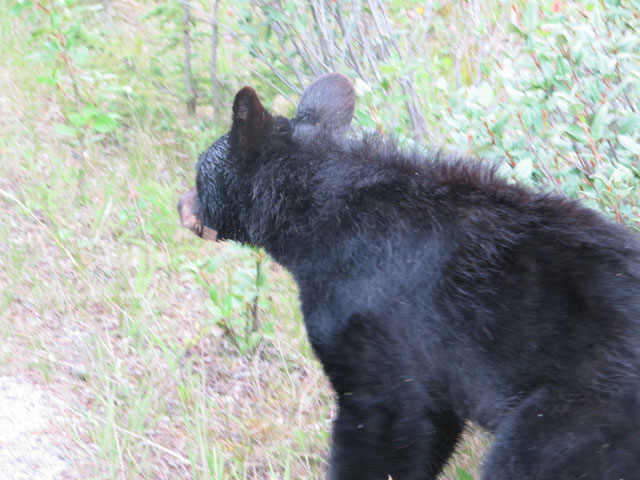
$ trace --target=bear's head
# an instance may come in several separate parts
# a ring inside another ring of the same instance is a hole
[[[182,225],[205,239],[228,239],[243,242],[251,242],[250,227],[248,223],[248,210],[254,200],[252,178],[262,165],[291,155],[300,148],[321,138],[327,141],[339,141],[346,134],[354,114],[355,92],[351,83],[343,74],[331,73],[319,77],[303,93],[293,120],[273,116],[266,111],[252,87],[244,87],[236,94],[232,110],[232,123],[231,130],[215,142],[199,159],[197,166],[196,186],[180,198],[178,205]]]

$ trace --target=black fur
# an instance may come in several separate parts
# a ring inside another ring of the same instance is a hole
[[[345,94],[344,77],[335,74],[308,88],[295,121],[269,115],[248,86],[235,97],[233,129],[203,155],[197,167],[198,215],[203,224],[218,231],[219,237],[261,246],[295,275],[309,338],[337,394],[339,412],[334,426],[330,473],[331,479],[435,479],[453,450],[467,418],[495,433],[495,444],[484,468],[484,480],[627,480],[640,478],[640,250],[638,237],[577,202],[507,183],[489,166],[468,159],[406,151],[379,136],[345,140],[344,108],[353,115],[353,95]]]

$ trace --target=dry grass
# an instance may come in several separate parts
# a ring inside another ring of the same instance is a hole
[[[216,478],[216,472],[227,478],[266,478],[270,472],[289,471],[291,478],[314,478],[322,469],[331,415],[331,394],[303,336],[293,281],[275,265],[268,264],[274,280],[271,311],[262,314],[277,317],[275,338],[252,355],[243,358],[215,329],[202,338],[198,333],[201,323],[207,319],[207,292],[179,269],[181,262],[218,255],[229,246],[205,244],[179,228],[174,206],[178,193],[178,183],[138,174],[126,153],[108,145],[95,145],[88,152],[71,149],[50,127],[59,119],[57,100],[17,67],[0,70],[0,98],[3,138],[0,181],[2,214],[0,330],[3,340],[1,372],[5,374],[24,375],[54,391],[65,401],[78,444],[89,451],[87,475],[97,478]],[[134,147],[145,151],[160,172],[169,160],[155,157],[151,139]],[[135,206],[140,197],[153,206],[145,210]],[[85,169],[82,188],[74,170]]]
[[[70,146],[51,126],[62,121],[61,104],[65,99],[33,79],[36,66],[24,60],[28,48],[18,21],[0,13],[4,33],[0,55],[0,203],[0,234],[0,374],[26,377],[53,393],[67,413],[67,429],[81,455],[76,467],[85,478],[321,478],[325,465],[333,405],[331,391],[306,341],[293,280],[279,266],[268,262],[270,303],[260,314],[275,323],[274,339],[263,342],[256,352],[242,357],[218,328],[201,329],[209,320],[207,290],[182,268],[185,263],[208,257],[230,258],[221,272],[233,270],[250,253],[228,254],[233,245],[203,243],[179,227],[175,206],[178,196],[190,180],[192,159],[177,150],[171,133],[151,131],[142,116],[130,125],[124,144],[101,142],[83,148]],[[474,473],[488,440],[480,433],[465,440],[454,463]],[[443,478],[457,479],[453,468]],[[129,1],[131,12],[138,6]]]

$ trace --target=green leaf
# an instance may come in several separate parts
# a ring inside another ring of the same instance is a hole
[[[95,117],[93,127],[96,132],[101,133],[108,133],[113,131],[117,127],[118,123],[116,119],[110,114],[103,113],[98,115]]]
[[[519,26],[514,23],[512,23],[508,25],[507,30],[508,32],[513,33],[520,34],[518,35],[524,36],[526,35],[524,31],[523,30],[519,28]]]
[[[10,13],[12,15],[18,15],[24,10],[33,6],[33,2],[31,1],[27,1],[23,2],[18,2],[11,8]]]
[[[148,12],[143,15],[142,14],[141,20],[144,21],[152,17],[157,16],[163,15],[169,12],[169,8],[166,4],[164,5],[160,5],[156,7],[155,7]]]
[[[56,85],[58,81],[57,75],[57,71],[53,71],[51,75],[47,75],[37,76],[36,78],[38,82],[39,83],[47,85]]]
[[[582,143],[589,143],[582,127],[574,124],[566,125],[566,131],[573,139]]]
[[[32,63],[47,61],[51,60],[54,56],[51,52],[42,50],[26,55],[26,60]]]
[[[498,136],[501,135],[505,125],[506,125],[510,118],[508,114],[502,114],[496,121],[491,130],[493,134]]]
[[[573,60],[574,64],[577,66],[581,64],[583,59],[584,59],[585,53],[585,49],[581,48],[577,48],[579,49],[574,49],[572,50]]]
[[[527,32],[530,32],[538,27],[539,19],[538,6],[538,2],[535,0],[529,0],[524,10],[522,18],[523,24]]]
[[[89,49],[85,46],[77,46],[70,50],[70,55],[73,61],[76,65],[81,66],[85,64],[89,56]]]
[[[82,114],[85,119],[85,120],[89,120],[97,115],[98,111],[94,106],[90,105],[85,105],[82,110]]]
[[[257,276],[255,280],[255,284],[257,288],[260,288],[266,285],[267,280],[267,276],[266,272],[264,268],[263,267],[260,271],[259,275]]]
[[[274,323],[272,322],[265,322],[263,325],[263,334],[264,338],[269,339],[271,339],[270,340],[275,338],[275,334]]]
[[[614,89],[610,92],[609,97],[610,98],[616,98],[631,85],[633,89],[632,83],[633,85],[633,77],[628,77],[621,80]]]
[[[68,115],[68,117],[69,121],[74,125],[78,127],[82,127],[83,126],[87,123],[87,119],[82,115],[77,113],[72,113]]]
[[[220,308],[216,305],[211,302],[207,302],[206,307],[210,314],[212,315],[214,324],[219,324],[220,322],[224,317]]]
[[[222,262],[222,258],[218,257],[210,257],[206,262],[204,266],[206,270],[208,273],[212,273],[220,266]]]
[[[596,141],[600,140],[603,136],[607,118],[608,108],[606,103],[599,108],[593,116],[590,124],[592,138]]]
[[[465,470],[459,467],[456,467],[456,472],[457,480],[473,480],[473,477]]]
[[[223,317],[229,317],[231,314],[233,309],[232,306],[232,296],[228,294],[227,294],[222,297],[220,305],[221,312]]]
[[[612,183],[616,186],[617,193],[619,194],[621,193],[620,189],[623,184],[629,184],[633,179],[633,175],[632,171],[628,168],[620,165],[621,166],[616,167],[611,175],[610,179]]]
[[[214,304],[218,305],[219,303],[219,296],[217,288],[215,285],[210,285],[209,290],[209,295]]]
[[[640,144],[636,141],[630,137],[625,135],[618,135],[618,139],[621,145],[634,154],[640,155]]]
[[[60,123],[55,123],[54,126],[54,130],[58,133],[62,134],[63,135],[76,137],[78,132],[75,128],[69,125],[64,124]]]
[[[571,115],[575,116],[580,115],[584,112],[586,106],[582,103],[573,103],[568,107],[568,111]]]
[[[618,123],[618,133],[622,135],[626,135],[636,128],[640,128],[640,115],[635,114],[633,115],[629,115],[621,118]]]
[[[246,329],[247,324],[247,320],[244,317],[240,316],[236,316],[229,319],[229,324],[230,322],[232,324],[232,328],[236,331],[244,332]]]
[[[256,347],[260,342],[262,337],[260,333],[261,332],[254,331],[249,334],[249,335],[247,339],[247,343],[248,343],[250,348],[252,349]]]
[[[58,30],[60,25],[60,15],[57,10],[54,9],[56,8],[52,8],[51,12],[49,15],[51,23],[52,26],[54,30]]]
[[[598,200],[599,203],[604,206],[616,206],[618,201],[616,194],[612,192],[605,188],[605,189],[600,190]]]
[[[530,182],[533,171],[533,162],[528,158],[518,161],[515,167],[513,173],[517,180],[526,183]]]

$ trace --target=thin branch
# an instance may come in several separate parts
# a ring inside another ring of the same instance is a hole
[[[411,74],[398,81],[406,99],[405,103],[411,122],[415,137],[422,138],[427,132],[424,118],[417,103],[417,96],[414,83]],[[374,3],[372,0],[368,0],[369,5],[376,28],[380,36],[384,39],[388,39],[396,52],[399,58],[402,59],[402,52],[398,44],[391,31],[390,23],[383,6],[379,0]],[[388,51],[385,41],[383,44]]]
[[[220,87],[217,75],[217,56],[219,35],[218,34],[218,15],[220,0],[214,0],[213,7],[213,11],[211,20],[212,34],[212,40],[210,66],[212,94],[213,117],[214,121],[217,121],[219,114],[219,89]]]
[[[296,40],[295,36],[291,36],[289,39],[293,45],[300,58],[302,59],[309,69],[313,72],[314,76],[319,76],[321,73],[321,71],[317,69],[316,64],[309,59],[306,54],[304,48],[301,48]],[[323,66],[322,62],[318,62]]]
[[[367,78],[364,69],[359,60],[359,57],[353,48],[352,42],[347,41],[347,34],[343,19],[341,14],[338,9],[336,19],[338,20],[338,24],[344,37],[347,48],[351,61],[353,67],[361,78]]]
[[[264,55],[261,51],[253,48],[245,41],[231,28],[222,24],[218,24],[230,35],[237,41],[241,43],[245,48],[266,66],[288,87],[297,94],[302,94],[302,89],[294,85],[285,78],[278,70],[274,68],[272,64]],[[210,14],[195,6],[190,5],[190,11],[200,14],[205,20],[199,19],[193,19],[199,21],[209,22]],[[268,83],[275,88],[289,99],[289,97],[272,83],[268,81]],[[185,4],[189,4],[189,0],[178,0],[178,2],[184,6]],[[253,73],[264,79],[266,78],[254,71]]]
[[[335,57],[332,45],[331,37],[328,33],[326,25],[326,21],[324,13],[324,6],[316,0],[312,0],[310,3],[315,25],[319,30],[319,36],[321,51],[324,58],[324,64],[332,63],[331,64],[334,71],[336,68]]]
[[[193,85],[191,65],[191,44],[190,25],[191,21],[190,10],[190,4],[189,0],[182,1],[183,11],[183,31],[184,53],[185,84],[188,96],[187,101],[187,107],[189,115],[194,116],[196,109],[196,93]]]
[[[286,37],[282,27],[278,22],[273,22],[273,30],[277,37],[279,46],[293,71],[300,85],[302,86],[306,83],[303,79],[303,76],[295,64],[295,60],[289,53],[285,51]]]

